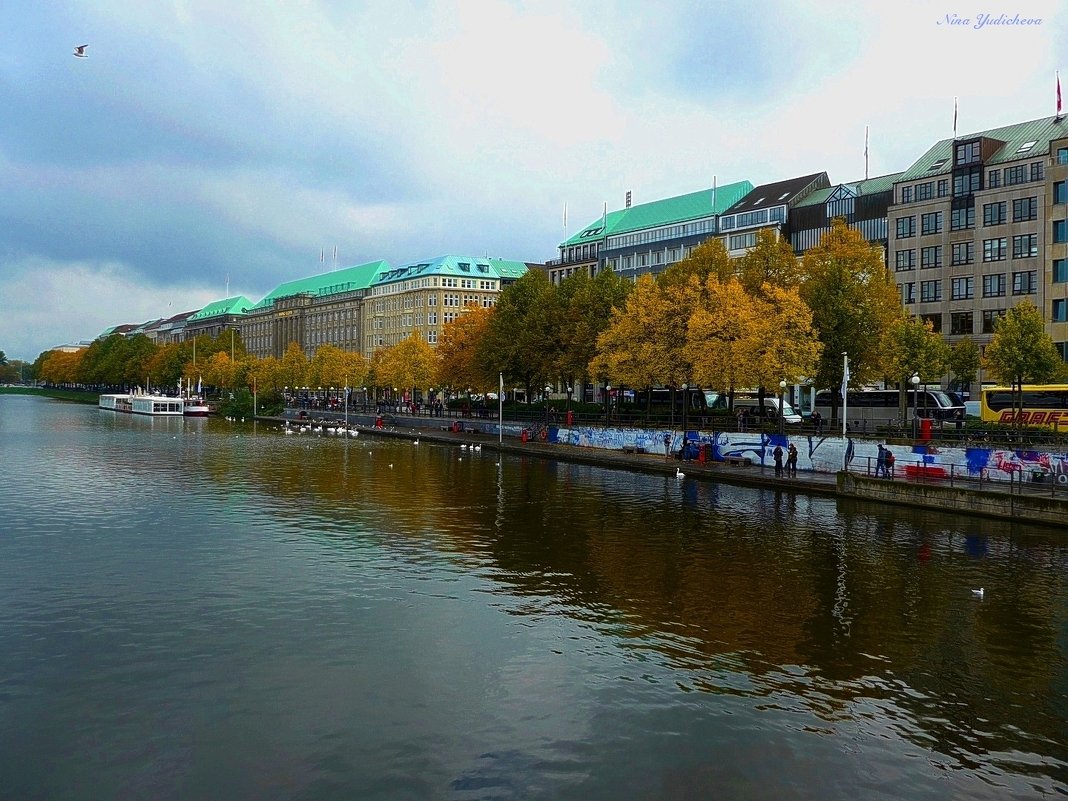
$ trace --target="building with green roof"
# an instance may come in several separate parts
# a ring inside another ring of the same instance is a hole
[[[584,271],[592,276],[602,269],[612,269],[631,277],[647,272],[658,273],[690,254],[694,248],[716,234],[718,216],[740,200],[754,188],[750,181],[741,181],[633,206],[628,193],[626,206],[622,209],[608,211],[559,245],[560,257],[547,263],[550,280],[556,284],[577,271]]]
[[[280,358],[291,343],[296,341],[310,359],[321,344],[330,344],[346,350],[359,350],[361,341],[361,321],[362,303],[372,284],[380,274],[392,269],[387,262],[380,260],[289,281],[279,285],[249,309],[241,324],[242,338],[249,353],[261,358],[269,356]]]
[[[813,191],[792,208],[785,232],[797,255],[801,255],[818,244],[826,232],[830,230],[832,219],[843,218],[849,226],[859,231],[868,242],[881,248],[885,259],[887,240],[887,213],[893,198],[894,183],[903,173],[892,174],[824,187]]]
[[[888,212],[888,260],[907,310],[932,324],[951,343],[969,337],[983,347],[992,337],[996,320],[1015,304],[1027,299],[1041,310],[1049,332],[1064,356],[1068,358],[1068,119],[1057,115],[940,140],[894,180],[894,201]]]
[[[471,305],[487,308],[494,307],[501,291],[524,275],[529,268],[541,266],[519,261],[496,258],[447,255],[383,270],[376,276],[364,302],[363,317],[363,354],[368,358],[379,348],[393,345],[412,335],[423,336],[433,347],[439,340],[443,326],[454,319]]]
[[[210,336],[216,339],[223,331],[233,328],[239,328],[239,322],[253,305],[251,301],[245,296],[234,296],[214,301],[190,316],[186,321],[184,335],[186,339],[191,339],[201,336]]]

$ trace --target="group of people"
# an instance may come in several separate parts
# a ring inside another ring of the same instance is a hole
[[[890,449],[881,444],[878,447],[878,453],[876,461],[875,477],[893,478],[895,457]]]
[[[781,477],[785,476],[796,477],[797,471],[797,466],[798,452],[794,444],[790,443],[785,453],[786,458],[785,467],[783,461],[784,451],[781,445],[777,444],[773,451],[773,455],[775,468],[775,477]]]

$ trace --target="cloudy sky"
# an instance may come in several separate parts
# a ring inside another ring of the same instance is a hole
[[[977,5],[952,2],[579,2],[352,2],[227,2],[96,0],[90,3],[7,0],[0,11],[0,351],[29,360],[56,344],[93,338],[109,325],[170,316],[231,294],[258,300],[279,283],[331,269],[336,246],[339,267],[383,259],[396,264],[450,253],[542,261],[556,257],[567,203],[569,234],[599,216],[604,202],[618,209],[630,189],[636,204],[746,178],[756,184],[824,170],[835,183],[864,177],[864,125],[870,126],[870,175],[903,170],[937,139],[952,135],[953,98],[958,95],[960,134],[1053,114],[1056,70],[1063,67],[1068,91],[1068,12],[1045,0],[992,3],[982,12],[1041,19],[1035,26],[977,26]],[[85,43],[89,59],[73,58],[73,46]]]

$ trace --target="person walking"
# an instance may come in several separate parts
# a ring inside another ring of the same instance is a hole
[[[822,414],[818,411],[814,411],[811,416],[811,420],[814,427],[814,431],[817,435],[822,434]]]
[[[884,463],[883,474],[885,478],[892,479],[894,476],[894,471],[895,457],[891,450],[888,447],[884,449],[885,456],[884,457]]]
[[[791,477],[796,477],[798,452],[794,444],[790,443],[787,454],[786,469],[787,475]]]
[[[773,454],[775,469],[775,477],[782,477],[783,473],[783,450],[781,445],[776,445]]]
[[[663,437],[664,448],[665,454],[665,458],[670,460],[671,456],[670,447],[672,439],[672,434],[666,431]]]
[[[886,470],[886,448],[881,444],[879,444],[875,470],[875,477],[885,476]]]

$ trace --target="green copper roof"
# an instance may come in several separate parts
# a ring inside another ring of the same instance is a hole
[[[951,173],[953,166],[953,143],[984,137],[1006,143],[984,162],[984,166],[1007,162],[1048,156],[1050,140],[1068,136],[1068,118],[1047,117],[1041,119],[1025,122],[942,140],[933,145],[923,156],[898,177],[897,181],[908,181],[924,177]],[[1024,146],[1033,143],[1029,148]]]
[[[563,247],[603,240],[607,236],[620,234],[707,217],[713,214],[720,214],[746,196],[754,188],[751,182],[746,180],[682,195],[633,206],[630,208],[608,212],[606,217],[599,218],[559,246]]]
[[[894,182],[900,179],[902,173],[895,173],[886,175],[832,186],[814,191],[795,206],[799,208],[824,203],[836,190],[840,186],[847,187],[856,197],[892,190]]]
[[[190,321],[201,320],[224,315],[236,315],[246,313],[253,305],[251,301],[244,296],[237,296],[212,302],[190,317]]]
[[[300,294],[309,294],[317,296],[325,296],[369,288],[379,273],[391,269],[386,261],[377,261],[290,281],[279,285],[252,308],[259,309],[271,306],[278,299]]]
[[[522,276],[528,268],[525,262],[495,258],[479,258],[463,256],[447,255],[386,270],[376,275],[373,284],[380,285],[432,275],[498,279],[516,279]]]

